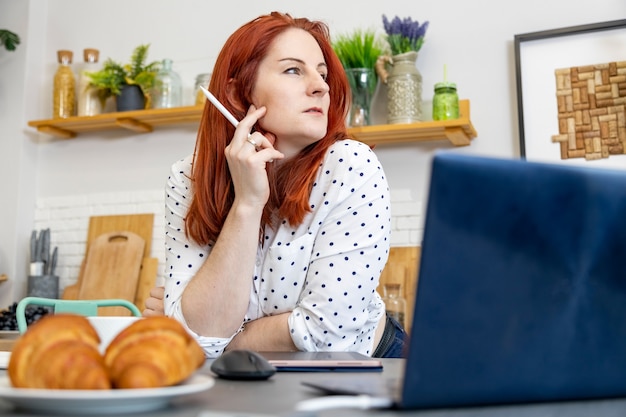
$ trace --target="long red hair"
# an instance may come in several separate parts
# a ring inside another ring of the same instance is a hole
[[[347,138],[345,122],[350,104],[349,85],[341,63],[333,50],[327,25],[319,21],[311,21],[305,18],[294,18],[287,14],[273,12],[248,22],[232,34],[225,43],[216,61],[210,82],[209,89],[238,120],[242,119],[250,105],[258,68],[275,38],[289,28],[300,28],[312,35],[320,46],[328,68],[327,82],[330,88],[330,101],[327,133],[322,139],[304,149],[295,157],[276,168],[272,164],[268,164],[267,170],[270,181],[270,197],[262,216],[261,227],[273,226],[272,219],[285,219],[292,225],[299,225],[310,210],[308,199],[320,164],[328,148],[337,140]],[[186,234],[200,244],[208,244],[216,241],[234,201],[234,190],[224,151],[234,134],[234,128],[214,106],[207,101],[204,108],[196,143],[191,177],[194,189],[194,194],[186,220]],[[226,88],[231,79],[235,82],[234,96],[229,97]]]

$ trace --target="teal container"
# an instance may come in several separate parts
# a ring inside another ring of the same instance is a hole
[[[434,89],[435,93],[433,99],[433,110],[432,114],[433,120],[447,120],[459,118],[459,100],[455,83],[446,82],[435,83]]]

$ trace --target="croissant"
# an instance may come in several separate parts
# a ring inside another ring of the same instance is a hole
[[[168,386],[179,383],[188,377],[205,362],[205,358],[203,350],[178,321],[169,317],[162,316],[158,317],[148,317],[133,323],[118,334],[105,350],[104,361],[114,388],[144,388]]]
[[[99,351],[100,338],[86,317],[69,314],[57,314],[45,316],[30,326],[23,336],[17,340],[12,351],[7,369],[10,381],[14,387],[23,388],[77,389],[110,389],[111,385],[103,358]]]

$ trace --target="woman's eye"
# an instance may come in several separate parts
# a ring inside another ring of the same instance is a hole
[[[291,74],[300,74],[301,72],[300,68],[296,67],[290,67],[292,68],[288,68],[285,72]]]
[[[323,80],[323,81],[327,81],[328,79],[328,74],[326,73],[320,73],[320,75]]]

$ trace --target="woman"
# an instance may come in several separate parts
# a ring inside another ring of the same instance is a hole
[[[205,105],[194,154],[173,164],[166,191],[166,282],[164,291],[154,290],[144,315],[164,313],[180,320],[196,338],[210,358],[218,356],[226,349],[244,348],[260,351],[354,351],[384,357],[401,356],[404,333],[399,325],[386,319],[384,304],[375,289],[388,256],[391,218],[388,185],[381,165],[367,144],[347,139],[345,120],[349,107],[349,88],[342,65],[332,50],[327,25],[275,12],[250,21],[230,36],[217,58],[209,89],[240,122],[236,130],[210,102]]]

